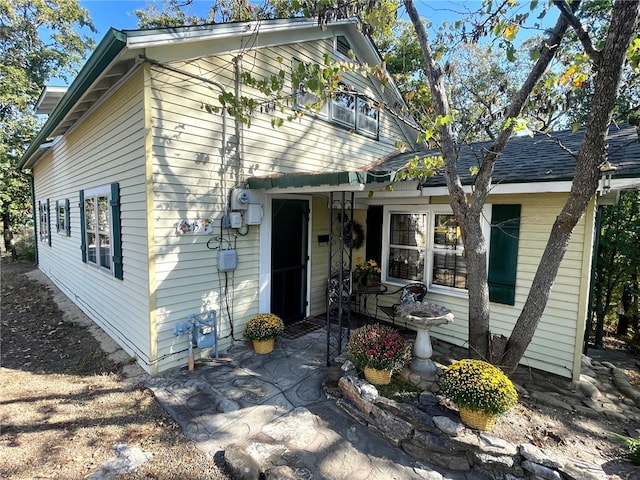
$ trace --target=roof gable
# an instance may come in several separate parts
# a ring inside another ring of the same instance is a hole
[[[112,87],[140,66],[145,57],[160,62],[168,62],[224,53],[241,53],[250,49],[304,42],[341,35],[347,36],[356,55],[363,62],[378,65],[382,60],[370,37],[364,35],[359,31],[357,20],[351,19],[332,22],[324,28],[319,27],[316,21],[300,18],[270,20],[142,30],[130,30],[122,31],[110,29],[85,64],[66,93],[54,108],[41,130],[27,149],[19,163],[18,169],[32,168],[45,150],[42,146],[49,143],[52,138],[66,134],[97,103],[104,99]],[[389,76],[389,86],[379,91],[388,104],[404,104],[403,99]],[[412,134],[408,126],[401,125],[407,138]]]

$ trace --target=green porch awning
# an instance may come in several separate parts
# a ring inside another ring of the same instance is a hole
[[[395,177],[395,172],[390,171],[373,173],[366,171],[344,171],[342,172],[323,172],[297,173],[260,177],[252,177],[247,180],[250,189],[263,189],[267,190],[276,188],[307,187],[316,187],[321,186],[336,187],[340,186],[349,187],[366,184],[391,182]]]

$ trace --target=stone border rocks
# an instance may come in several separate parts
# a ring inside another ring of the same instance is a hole
[[[419,460],[447,470],[485,475],[491,478],[509,480],[524,478],[536,478],[554,480],[606,480],[610,478],[599,465],[583,461],[557,457],[550,452],[529,443],[516,445],[487,433],[469,429],[459,422],[458,413],[440,404],[436,395],[426,390],[420,396],[418,405],[396,402],[379,395],[375,387],[359,377],[348,360],[342,367],[343,374],[338,381],[338,395],[335,401],[347,414],[384,438],[390,443]],[[423,386],[437,383],[432,380],[425,382]],[[410,374],[406,371],[402,374],[408,379]],[[329,390],[328,395],[336,391]]]

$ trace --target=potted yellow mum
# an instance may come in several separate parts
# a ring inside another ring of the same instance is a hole
[[[258,354],[265,354],[273,351],[275,344],[275,338],[284,333],[285,327],[281,318],[274,314],[270,313],[260,313],[250,318],[245,326],[244,335],[247,339],[252,341],[254,349]]]
[[[494,427],[498,416],[509,411],[517,404],[518,398],[517,392],[511,380],[498,368],[484,361],[471,359],[463,359],[453,363],[443,373],[440,379],[440,386],[444,395],[451,399],[459,408],[462,421],[469,426],[482,430],[490,430]]]

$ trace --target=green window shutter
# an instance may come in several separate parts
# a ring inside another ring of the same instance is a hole
[[[120,206],[119,184],[114,182],[111,186],[111,198],[110,202],[113,230],[112,234],[113,248],[113,256],[114,274],[116,278],[123,279],[122,243],[121,227]]]
[[[56,201],[55,207],[56,213],[56,232],[59,233],[60,233],[59,210],[59,203],[60,203],[57,199]]]
[[[65,232],[64,232],[66,236],[70,236],[71,231],[70,230],[70,202],[68,198],[66,198],[65,201]]]
[[[50,205],[50,201],[48,198],[46,202],[47,219],[47,223],[48,241],[48,245],[50,246],[52,245],[51,230],[51,224]]]
[[[87,263],[87,255],[86,234],[85,215],[84,196],[84,192],[82,189],[79,193],[79,206],[80,228],[81,245],[82,257],[82,262]]]
[[[492,212],[488,281],[490,302],[514,305],[515,301],[515,293],[520,223],[521,205],[492,205]]]

